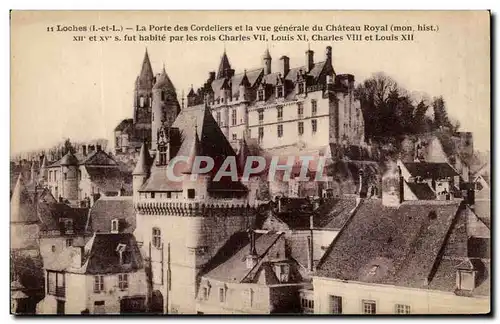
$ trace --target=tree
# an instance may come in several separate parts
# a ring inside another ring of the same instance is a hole
[[[75,153],[75,150],[69,138],[65,140],[64,144],[64,148],[63,155],[67,154],[68,152]]]

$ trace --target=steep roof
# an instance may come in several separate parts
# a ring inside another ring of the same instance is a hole
[[[79,161],[71,151],[70,151],[64,156],[63,156],[59,162],[59,165],[66,166],[72,165],[72,166],[80,164],[79,163]]]
[[[428,183],[421,183],[407,182],[407,184],[410,189],[415,196],[420,200],[431,200],[436,199],[436,195],[431,188]]]
[[[133,124],[133,119],[131,118],[127,119],[122,120],[115,128],[114,131],[122,131],[128,126]]]
[[[316,210],[315,209],[313,220],[314,228],[323,229],[329,229],[340,230],[348,220],[357,204],[355,197],[344,197],[340,198],[330,199],[326,201]]]
[[[85,247],[83,266],[79,269],[71,269],[68,271],[89,274],[110,274],[134,272],[144,268],[143,260],[135,238],[131,233],[120,233],[116,234],[104,233],[95,233],[93,237]],[[120,257],[117,248],[120,243],[126,246],[125,251],[129,256],[129,263],[120,263]]]
[[[432,178],[439,179],[441,178],[457,176],[459,174],[447,163],[442,163],[420,162],[404,162],[403,164],[412,176],[415,177],[419,176],[425,179]]]
[[[61,223],[61,219],[71,219],[73,222],[73,232],[77,235],[81,235],[85,233],[85,226],[87,219],[89,208],[75,208],[62,203],[45,203],[39,205],[39,213],[42,223],[40,226],[40,231],[45,232],[63,230],[64,228],[64,223]]]
[[[451,227],[459,210],[460,202],[452,201],[408,201],[401,204],[399,208],[385,207],[380,200],[373,200],[367,199],[360,204],[354,214],[337,236],[318,265],[317,276],[357,281],[386,284],[393,284],[412,287],[423,287],[429,278],[432,279],[432,270],[436,263],[439,253],[444,245]]]
[[[139,156],[138,161],[134,169],[132,174],[135,175],[147,175],[149,172],[151,157],[145,143],[143,143],[141,147],[140,153]]]
[[[222,55],[217,74],[217,78],[220,78],[224,76],[226,71],[230,69],[231,69],[231,64],[230,66],[229,60],[226,54],[226,52],[224,49],[223,55]]]
[[[13,192],[10,203],[11,217],[11,223],[35,223],[39,221],[34,205],[34,203],[29,194],[25,186],[21,175],[19,175],[18,179]]]
[[[119,232],[126,233],[133,233],[136,226],[136,216],[133,205],[133,200],[131,196],[124,196],[120,197],[102,197],[96,201],[90,210],[88,221],[86,225],[86,232],[108,233],[111,232],[111,222],[114,218],[119,220]]]
[[[141,67],[141,70],[137,80],[137,84],[138,88],[144,89],[145,88],[151,88],[153,84],[152,83],[154,76],[150,61],[149,55],[147,49],[146,49],[145,53]]]
[[[257,269],[248,269],[246,265],[245,258],[248,253],[250,248],[250,244],[248,244],[239,250],[235,250],[228,260],[222,263],[214,269],[205,274],[204,277],[221,281],[238,283],[243,282],[252,271],[255,273]],[[258,258],[260,261],[268,253],[270,249],[278,240],[283,234],[273,233],[268,233],[258,236],[255,240],[255,246]],[[253,268],[259,268],[258,265]]]
[[[170,91],[175,94],[176,92],[175,88],[167,73],[166,74],[165,66],[163,66],[163,68],[161,72],[158,76],[156,82],[153,87],[153,89],[162,89]]]

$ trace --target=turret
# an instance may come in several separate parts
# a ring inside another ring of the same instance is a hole
[[[188,158],[187,165],[183,172],[184,176],[183,187],[183,195],[184,199],[194,199],[200,201],[202,201],[207,198],[208,181],[210,180],[210,174],[203,174],[198,172],[196,162],[196,157],[200,157],[203,156],[203,152],[201,143],[198,134],[198,129],[195,124],[195,136],[190,149]]]
[[[132,173],[133,177],[133,192],[134,202],[139,196],[139,190],[145,182],[149,176],[150,169],[150,165],[151,157],[147,148],[147,144],[144,142],[141,147],[139,156],[138,161]]]
[[[240,101],[247,101],[249,100],[248,95],[248,89],[250,86],[250,82],[249,82],[245,69],[244,74],[244,75],[239,85],[239,97]]]
[[[272,62],[272,58],[271,56],[268,48],[266,48],[266,50],[262,58],[262,62],[264,71],[264,75],[266,75],[270,74],[272,70],[271,68]]]
[[[43,157],[42,164],[40,168],[39,179],[41,181],[46,181],[48,177],[47,163],[47,159],[45,154]]]
[[[151,128],[152,142],[151,149],[156,151],[158,144],[158,138],[160,129],[162,126],[169,128],[174,122],[179,110],[179,104],[177,100],[175,87],[166,73],[165,66],[163,66],[162,72],[157,77],[156,82],[153,88],[153,103],[151,119]]]
[[[62,168],[62,174],[63,188],[61,196],[66,199],[70,201],[74,201],[78,200],[78,160],[73,153],[70,151],[61,159],[60,164]]]

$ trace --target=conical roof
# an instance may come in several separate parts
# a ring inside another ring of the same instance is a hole
[[[267,47],[264,53],[263,58],[264,59],[272,59],[268,48]]]
[[[153,89],[163,89],[172,91],[174,93],[176,92],[175,88],[169,77],[166,72],[165,67],[164,65],[162,71],[158,76],[155,85],[154,84]]]
[[[242,86],[249,87],[251,85],[248,79],[247,74],[245,69],[244,74],[244,76],[243,76],[239,85]]]
[[[59,164],[63,166],[67,166],[72,165],[72,166],[80,164],[79,163],[79,162],[75,155],[70,151],[61,159]]]
[[[47,162],[46,155],[44,155],[43,158],[41,168],[46,168],[48,163]]]
[[[137,86],[141,88],[146,87],[150,87],[152,81],[154,77],[153,71],[151,65],[150,60],[147,49],[146,49],[142,64],[140,73],[137,82]]]
[[[188,164],[184,173],[191,174],[193,173],[194,162],[197,156],[202,156],[202,148],[198,134],[198,128],[195,124],[195,136],[188,158]]]
[[[196,96],[192,85],[191,84],[191,88],[187,96],[188,97]]]
[[[132,174],[135,175],[147,175],[149,171],[149,164],[151,160],[150,156],[149,151],[146,146],[146,143],[143,143],[140,152],[139,158],[137,163],[134,169]]]
[[[217,78],[221,78],[225,76],[227,70],[231,69],[231,66],[229,62],[228,58],[226,54],[226,51],[224,51],[223,55],[222,55],[218,70],[217,77]]]
[[[11,223],[30,223],[37,222],[38,218],[35,211],[34,205],[26,188],[22,179],[20,174],[12,194],[11,201]]]

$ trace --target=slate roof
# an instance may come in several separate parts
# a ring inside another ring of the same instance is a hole
[[[68,269],[69,272],[83,273],[88,274],[110,274],[134,272],[138,270],[143,269],[144,265],[140,250],[138,246],[135,238],[132,234],[128,233],[111,234],[95,233],[91,240],[85,245],[83,264],[82,268],[76,268]],[[120,264],[120,258],[117,249],[118,244],[126,244],[126,251],[130,257],[130,263],[124,264]]]
[[[103,167],[85,166],[88,173],[93,184],[99,188],[100,192],[109,195],[116,194],[120,189],[124,189],[126,194],[131,195],[132,191],[132,178],[130,174],[122,171],[118,168]]]
[[[133,233],[136,227],[136,216],[133,205],[133,196],[122,196],[120,197],[102,197],[96,201],[90,210],[88,220],[85,227],[87,232],[107,233],[111,232],[111,221],[114,219],[119,219],[119,232],[124,233]]]
[[[436,199],[436,195],[432,190],[430,186],[426,183],[421,183],[407,182],[407,184],[410,189],[417,198],[417,199],[422,200],[432,200]]]
[[[322,229],[327,229],[340,230],[344,225],[350,217],[352,212],[356,206],[356,199],[353,197],[344,197],[342,198],[338,198],[326,200],[314,213],[313,223],[315,228]]]
[[[242,248],[238,250],[235,249],[229,259],[223,262],[218,266],[204,275],[204,277],[225,282],[242,283],[253,270],[255,275],[261,272],[259,264],[253,269],[248,269],[246,265],[246,255],[249,253],[250,245],[249,243]],[[269,250],[278,240],[283,234],[271,233],[256,236],[255,246],[259,261],[266,255]],[[258,277],[253,275],[249,280],[252,281]],[[249,234],[245,233],[243,234],[247,235]]]
[[[117,162],[112,158],[105,152],[101,150],[96,150],[86,155],[81,154],[83,153],[78,152],[70,155],[66,155],[61,159],[52,163],[49,167],[57,167],[69,163],[73,165],[103,166],[118,166]]]
[[[209,107],[203,106],[194,106],[183,109],[171,127],[179,128],[181,137],[181,144],[176,156],[190,157],[194,142],[196,141],[195,131],[200,139],[200,148],[201,154],[214,158],[215,166],[212,171],[212,175],[216,173],[227,156],[236,156],[236,154],[214,119]],[[151,175],[143,186],[140,191],[182,191],[182,182],[167,178],[167,166],[158,166],[154,164],[151,170]],[[220,182],[211,182],[209,185],[209,190],[241,191],[246,189],[239,181],[235,182],[224,176]],[[188,166],[186,163],[180,162],[175,165],[173,172],[176,176],[180,176]]]
[[[133,125],[133,119],[131,118],[130,118],[122,120],[115,128],[114,131],[122,131],[126,128],[131,125]]]
[[[85,227],[87,220],[89,209],[87,208],[75,208],[62,203],[51,203],[49,204],[39,204],[39,216],[41,221],[40,228],[40,232],[51,231],[64,230],[64,224],[60,222],[60,218],[64,218],[73,220],[73,227],[74,235],[83,235],[85,232]]]
[[[451,177],[459,175],[448,163],[441,163],[419,162],[404,162],[403,164],[412,176],[415,177],[419,176],[425,179],[433,178],[437,179],[441,179],[447,177]]]
[[[318,265],[317,276],[357,281],[404,286],[419,288],[424,287],[428,279],[432,280],[432,268],[439,263],[438,256],[447,239],[449,233],[460,207],[460,202],[452,201],[407,201],[402,203],[399,208],[386,207],[382,205],[381,200],[372,200],[368,199],[362,201],[349,221],[339,233]],[[369,273],[375,268],[374,274]]]

